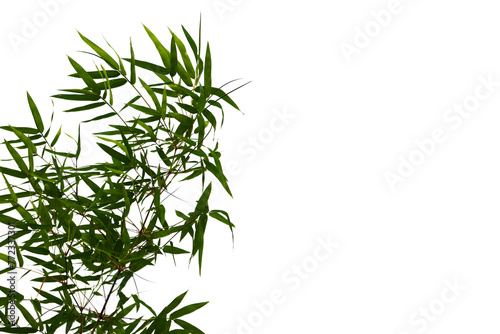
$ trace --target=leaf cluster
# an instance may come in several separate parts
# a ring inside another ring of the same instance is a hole
[[[205,178],[215,179],[232,197],[221,163],[215,133],[224,121],[224,105],[239,109],[225,88],[212,85],[212,62],[209,43],[202,53],[201,27],[197,44],[183,26],[183,36],[188,46],[171,30],[170,44],[163,44],[148,27],[144,27],[161,60],[160,64],[137,59],[131,40],[128,58],[121,58],[108,43],[111,53],[80,34],[95,60],[95,68],[86,69],[72,57],[68,58],[81,87],[62,90],[52,97],[78,104],[64,112],[95,114],[80,124],[106,119],[109,124],[107,131],[95,133],[95,144],[106,156],[105,160],[90,164],[82,163],[80,126],[74,137],[74,150],[66,151],[57,148],[63,129],[53,126],[53,114],[49,124],[44,120],[31,96],[26,95],[35,126],[0,126],[14,138],[3,142],[9,154],[9,165],[0,166],[5,188],[0,191],[0,223],[15,224],[19,231],[14,235],[17,252],[17,264],[32,280],[33,295],[30,299],[16,292],[16,305],[28,327],[11,327],[7,318],[8,289],[2,286],[5,297],[0,298],[0,319],[5,326],[0,332],[15,333],[54,333],[61,328],[67,333],[202,333],[200,329],[180,318],[203,307],[206,303],[197,303],[179,307],[186,293],[180,295],[158,313],[141,298],[138,291],[127,289],[143,268],[154,265],[159,255],[189,255],[189,260],[197,258],[201,274],[205,231],[209,220],[216,220],[228,226],[232,233],[234,225],[226,211],[210,209],[209,202],[212,186]],[[191,180],[201,183],[201,194],[191,212],[182,212],[167,205],[174,182],[184,183]],[[119,90],[126,87],[134,92],[133,98],[122,106],[117,105],[115,96]],[[180,246],[182,239],[191,240],[191,250]],[[150,83],[142,79],[146,74],[156,79]]]

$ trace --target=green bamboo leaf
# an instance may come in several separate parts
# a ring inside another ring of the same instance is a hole
[[[172,226],[174,227],[170,227],[167,229],[158,231],[151,234],[151,239],[156,239],[165,237],[169,235],[180,231],[184,229],[186,227],[184,226]]]
[[[58,94],[51,96],[52,97],[65,100],[78,101],[96,101],[100,99],[100,96],[96,95],[88,94]]]
[[[5,174],[18,178],[25,178],[26,176],[25,174],[17,170],[15,170],[5,167],[0,167],[0,172],[4,174]]]
[[[99,143],[97,143],[98,146],[109,155],[113,158],[114,158],[125,163],[129,163],[130,161],[128,157],[122,154],[103,144]]]
[[[74,108],[67,110],[62,111],[64,112],[77,112],[81,111],[88,110],[100,107],[106,104],[105,102],[96,102],[98,103],[94,103],[79,107]]]
[[[211,193],[212,185],[210,182],[209,184],[204,191],[201,196],[197,203],[195,210],[195,213],[199,214],[203,213],[207,213],[209,209],[208,208],[208,201]]]
[[[82,123],[86,123],[95,121],[111,117],[116,115],[116,112],[113,111],[102,115],[100,115],[98,116],[88,120],[82,121]]]
[[[9,256],[5,254],[1,253],[0,254],[0,260],[4,261],[8,263],[12,261],[11,260]]]
[[[153,42],[158,52],[167,71],[170,71],[170,67],[171,67],[170,61],[171,57],[169,51],[165,48],[154,34],[144,25],[143,25],[148,35]]]
[[[204,161],[207,168],[219,181],[228,194],[232,197],[232,194],[230,190],[226,179],[221,170],[214,165],[208,161]]]
[[[204,109],[202,112],[203,116],[205,116],[205,117],[214,128],[215,129],[216,129],[217,123],[215,116],[207,109]]]
[[[17,241],[15,241],[16,254],[18,262],[19,267],[23,267],[24,265],[24,261],[22,255],[22,254],[18,245]]]
[[[186,330],[181,333],[198,334],[203,334],[205,333],[193,325],[187,322],[180,319],[175,319],[174,322],[183,328],[184,330]]]
[[[157,96],[156,95],[156,94],[146,82],[139,78],[140,81],[142,85],[149,95],[153,101],[157,111],[159,112],[161,110],[161,106]]]
[[[34,333],[38,332],[38,329],[34,328],[18,327],[13,327],[9,328],[5,327],[7,328],[0,328],[0,332],[11,333]]]
[[[9,152],[16,163],[20,169],[25,175],[29,175],[29,171],[27,166],[24,161],[19,154],[9,143],[4,140],[4,144],[6,145]]]
[[[91,88],[92,91],[96,94],[100,94],[100,90],[97,84],[91,76],[86,72],[84,68],[70,57],[68,55],[68,58],[71,64],[78,74],[81,79],[85,82],[87,86]]]
[[[189,112],[193,114],[198,114],[198,109],[188,104],[176,102],[176,104],[182,108],[184,110]]]
[[[170,75],[173,76],[177,73],[177,50],[175,40],[173,37],[171,40],[171,51],[170,66]]]
[[[130,64],[131,70],[130,81],[132,85],[136,83],[136,71],[135,60],[135,56],[132,44],[132,39],[130,39],[130,55],[131,53],[130,60]]]
[[[32,150],[32,151],[36,153],[37,152],[36,147],[30,139],[26,136],[19,130],[16,127],[10,126],[11,129],[22,142],[23,142],[27,149],[28,148]]]
[[[97,84],[97,87],[102,90],[112,88],[117,88],[123,86],[128,82],[126,79],[122,78],[115,79],[109,80],[109,76],[107,76],[107,70],[106,73],[106,81],[101,82]]]
[[[164,310],[166,310],[166,314],[167,314],[174,310],[182,301],[186,295],[188,291],[185,291],[185,292],[176,297]]]
[[[46,248],[38,247],[33,247],[23,246],[23,251],[25,251],[36,254],[43,255],[48,255],[51,253]]]
[[[226,93],[221,89],[224,85],[218,88],[214,87],[211,88],[210,94],[218,97],[220,98],[216,100],[216,101],[209,100],[211,101],[208,101],[213,103],[221,99],[233,107],[238,110],[240,110],[238,106],[236,104],[229,96],[229,94],[249,84],[251,82],[246,82],[248,83],[243,84],[232,90],[227,93]],[[195,90],[196,92],[200,92],[200,87],[196,87]]]
[[[207,41],[207,47],[205,59],[204,76],[204,85],[205,95],[207,96],[210,94],[211,90],[212,83],[211,72],[212,63],[209,43]]]
[[[172,245],[165,245],[162,250],[164,253],[175,254],[184,254],[189,253],[189,252],[180,248],[175,247]]]
[[[19,304],[16,304],[17,308],[20,310],[24,317],[28,322],[32,328],[36,328],[38,327],[38,323],[37,322],[26,308],[23,307],[21,303],[17,303]]]
[[[65,157],[72,158],[76,157],[77,156],[73,153],[65,152],[61,152],[48,149],[47,149],[44,151],[57,155]]]
[[[198,147],[199,149],[202,145],[204,140],[205,132],[205,121],[202,115],[198,114],[197,116],[198,126],[197,131],[198,129]]]
[[[16,127],[16,129],[24,133],[29,134],[38,134],[41,132],[37,129],[28,127]],[[1,129],[8,131],[13,132],[12,128],[9,126],[0,126],[0,130]]]
[[[170,315],[170,318],[173,319],[179,318],[183,316],[191,313],[201,308],[207,304],[209,303],[207,302],[203,302],[201,303],[197,303],[186,306],[174,312]]]
[[[119,66],[117,62],[105,51],[90,40],[84,36],[79,32],[78,33],[84,42],[88,45],[109,65],[116,70],[119,70]]]
[[[175,119],[181,123],[182,124],[189,127],[190,126],[193,124],[194,120],[194,119],[182,114],[174,113],[168,113],[167,116]]]
[[[187,86],[192,87],[193,85],[193,83],[189,75],[184,68],[179,62],[177,65],[177,73],[181,79]]]
[[[61,134],[62,128],[62,127],[61,125],[58,131],[55,136],[50,145],[51,147],[55,147],[54,146],[57,142]]]
[[[105,91],[104,96],[103,94],[103,99],[106,99],[107,92],[109,89],[109,103],[112,107],[113,103],[113,94],[111,84],[106,72],[105,68],[101,65],[101,68],[105,78],[105,81],[101,83],[103,85],[101,86],[100,87],[98,83],[99,89],[104,89]],[[123,79],[121,80],[125,80],[125,81],[127,80]]]
[[[44,125],[41,117],[37,107],[33,100],[28,92],[27,91],[27,96],[30,109],[35,122],[36,126],[40,133],[43,132],[44,128]]]
[[[156,141],[156,137],[152,128],[152,127],[146,124],[140,120],[137,119],[136,121],[137,123],[138,124],[145,129],[151,138],[155,141]]]
[[[180,54],[181,54],[182,59],[186,69],[191,78],[195,79],[195,72],[193,66],[189,57],[186,51],[185,45],[183,43],[173,32],[169,29],[176,44]],[[195,51],[195,55],[196,57],[196,53]]]
[[[222,210],[211,210],[209,213],[210,216],[231,227],[235,227],[236,226],[232,223],[231,222],[228,213]]]
[[[153,72],[159,74],[168,75],[169,71],[164,67],[145,61],[143,61],[135,59],[135,62],[134,60],[136,66]],[[131,63],[133,59],[127,58],[122,58],[126,61]]]
[[[120,188],[123,199],[124,197],[125,206],[122,217],[123,218],[127,217],[130,211],[131,206],[131,202],[127,192],[124,185],[122,183]]]
[[[182,29],[186,38],[187,39],[190,46],[192,50],[195,57],[199,56],[198,55],[198,52],[196,44],[194,40],[188,32],[184,27],[183,25],[182,28]]]
[[[167,110],[168,103],[167,102],[167,90],[165,86],[162,95],[161,112],[162,119],[165,119]]]
[[[130,145],[129,140],[128,140],[123,132],[124,131],[120,131],[120,133],[122,140],[123,144],[125,147],[125,151],[128,157],[132,160],[133,156],[133,151]]]
[[[129,106],[148,115],[157,116],[161,115],[159,114],[161,113],[157,110],[147,107],[139,105],[134,104],[130,104]]]
[[[15,192],[14,192],[10,183],[5,176],[5,175],[2,171],[2,175],[9,191],[11,197],[13,201],[13,202],[17,202],[17,196]]]
[[[76,155],[75,153],[75,158],[78,159],[81,152],[81,136],[80,125],[79,123],[78,129],[77,146]]]
[[[108,45],[113,51],[117,57],[119,62],[119,68],[122,75],[126,77],[127,73],[126,74],[126,70],[122,62],[122,60],[118,53],[116,51],[110,43],[105,39],[105,40]]]
[[[100,71],[87,71],[88,74],[94,79],[104,79],[103,73]],[[113,70],[108,70],[107,73],[109,78],[115,78],[120,76],[121,75],[119,71]],[[69,75],[70,77],[74,77],[79,78],[79,74],[78,73],[74,73]]]

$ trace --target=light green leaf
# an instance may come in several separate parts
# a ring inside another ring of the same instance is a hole
[[[92,91],[96,94],[100,94],[100,90],[97,84],[91,76],[86,72],[84,68],[70,57],[68,55],[68,58],[71,64],[78,74],[81,79],[85,82],[87,86],[91,88]]]
[[[154,34],[144,25],[143,25],[148,35],[153,42],[158,52],[167,71],[170,71],[171,64],[170,63],[170,57],[171,59],[170,53],[162,44]]]
[[[84,36],[79,32],[78,33],[84,42],[88,45],[109,65],[116,70],[119,70],[119,66],[117,62],[105,51],[90,40]]]
[[[180,53],[184,64],[187,71],[191,78],[195,79],[195,71],[192,64],[190,59],[186,51],[185,45],[182,42],[171,30],[170,31]],[[195,54],[196,56],[196,51]]]

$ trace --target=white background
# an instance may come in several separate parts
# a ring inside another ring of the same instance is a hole
[[[49,19],[43,22],[45,0],[4,1],[0,7],[1,124],[33,125],[24,93],[29,90],[47,121],[53,109],[49,96],[74,84],[66,54],[84,62],[85,56],[76,52],[86,49],[75,28],[102,46],[104,35],[120,54],[128,55],[128,37],[133,38],[137,58],[159,62],[159,58],[140,23],[144,23],[165,41],[170,27],[181,36],[181,23],[195,36],[200,12],[203,16],[203,38],[211,43],[215,86],[237,77],[253,82],[233,95],[245,115],[228,109],[225,127],[220,135],[225,167],[231,162],[238,167],[228,174],[234,198],[215,194],[213,208],[226,208],[237,226],[233,251],[229,231],[218,223],[209,224],[203,275],[198,277],[196,267],[181,261],[176,269],[166,259],[143,275],[156,283],[140,282],[144,298],[159,309],[184,290],[190,289],[186,302],[212,301],[206,307],[187,318],[208,334],[293,333],[498,333],[500,283],[498,229],[500,114],[500,47],[498,9],[494,1],[388,1],[265,1],[261,0],[147,1],[60,1]],[[488,93],[480,78],[497,83],[466,119],[451,121],[448,109],[465,101],[475,102],[475,92]],[[390,188],[386,173],[397,175],[400,161],[412,157],[422,162]],[[422,155],[415,141],[427,142],[437,128],[446,140],[428,145],[429,155]],[[380,26],[373,15],[389,8],[394,12]],[[331,254],[319,248],[330,239],[340,244]],[[22,35],[26,22],[39,24],[36,32]],[[348,57],[342,50],[348,43],[358,51]],[[54,122],[64,121],[56,100]],[[13,36],[25,38],[19,46],[12,42]],[[364,37],[358,32],[367,28],[372,36]],[[458,283],[456,295],[446,286]],[[289,271],[295,266],[308,275]],[[269,301],[279,292],[280,300]]]

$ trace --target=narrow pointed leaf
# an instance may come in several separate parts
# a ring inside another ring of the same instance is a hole
[[[68,55],[68,58],[71,64],[78,74],[81,79],[85,82],[88,87],[90,87],[95,94],[99,94],[100,90],[97,84],[91,76],[86,72],[84,68],[70,57]]]
[[[132,44],[132,40],[130,38],[130,55],[131,53],[130,60],[130,70],[131,74],[130,75],[130,80],[131,84],[135,84],[136,82],[136,73],[135,56]]]
[[[73,108],[68,110],[64,110],[64,112],[77,112],[82,111],[89,110],[100,107],[106,104],[105,102],[96,102],[98,103],[94,103],[86,105],[79,107]]]
[[[119,69],[119,66],[117,62],[105,51],[90,40],[84,36],[79,32],[78,33],[84,42],[88,45],[109,65],[113,68],[117,70]]]
[[[143,25],[148,35],[153,42],[158,52],[167,71],[170,71],[171,64],[170,63],[170,53],[162,44],[154,34],[144,25]]]
[[[207,47],[205,59],[204,76],[204,87],[205,93],[208,97],[211,91],[212,80],[211,75],[211,71],[212,63],[211,58],[210,47],[208,43],[207,42]]]
[[[44,128],[44,125],[41,117],[37,107],[30,95],[31,94],[27,93],[28,102],[37,128],[40,132],[43,132]]]

